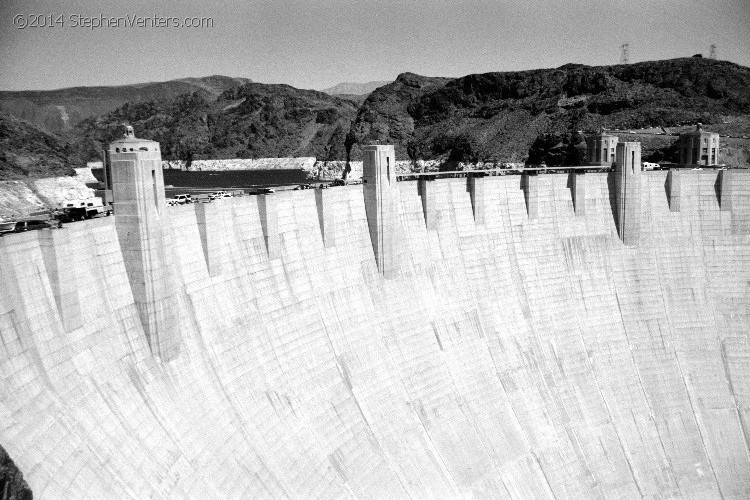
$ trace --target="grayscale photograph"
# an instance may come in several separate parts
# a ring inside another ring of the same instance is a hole
[[[743,500],[750,499],[750,2],[746,0],[223,0],[0,0],[0,500],[67,499],[254,499]]]

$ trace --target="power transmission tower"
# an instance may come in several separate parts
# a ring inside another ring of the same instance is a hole
[[[709,59],[716,59],[717,57],[716,44],[711,44],[710,49]]]
[[[623,64],[628,64],[629,60],[629,43],[625,43],[621,45],[621,54],[620,63]]]

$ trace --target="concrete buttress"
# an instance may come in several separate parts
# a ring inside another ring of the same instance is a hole
[[[115,219],[116,228],[130,282],[134,300],[153,353],[165,361],[171,359],[179,353],[180,338],[174,315],[177,311],[173,304],[174,288],[171,284],[163,231],[163,213],[166,209],[160,148],[157,142],[135,138],[132,128],[128,127],[125,137],[110,144],[108,154],[111,164]]]

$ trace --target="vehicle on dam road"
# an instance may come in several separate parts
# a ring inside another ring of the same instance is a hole
[[[57,209],[54,213],[54,218],[62,222],[68,222],[79,221],[93,218],[101,214],[108,216],[112,214],[112,207],[103,205],[101,198],[96,197],[82,200],[73,200],[65,202],[63,206]]]
[[[4,222],[0,222],[0,236],[10,233],[14,232],[17,222],[15,221],[6,221]]]
[[[198,194],[194,197],[191,198],[193,204],[194,203],[209,203],[216,199],[212,192],[207,194]],[[176,202],[176,200],[172,200],[174,201]]]
[[[230,198],[234,196],[232,194],[225,191],[218,191],[216,192],[212,193],[208,196],[211,196],[213,200],[214,199],[223,198]]]
[[[188,203],[193,203],[192,196],[189,194],[177,194],[179,195],[175,195],[173,199],[176,200],[178,204],[182,205]]]
[[[61,227],[61,223],[57,221],[33,219],[25,220],[13,222],[8,222],[0,224],[0,236],[13,233],[19,233],[55,227]]]

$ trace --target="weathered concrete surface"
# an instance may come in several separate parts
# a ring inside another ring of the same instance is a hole
[[[170,208],[164,230],[175,291],[175,326],[181,335],[180,353],[167,363],[152,356],[133,298],[112,218],[68,225],[70,251],[50,254],[36,234],[0,238],[0,440],[39,498],[459,497],[536,498],[746,498],[750,495],[750,179],[744,174],[732,176],[731,210],[720,210],[716,172],[687,170],[680,178],[680,211],[669,211],[665,172],[645,172],[642,177],[639,244],[622,244],[614,224],[612,182],[605,174],[586,174],[582,215],[576,216],[567,174],[536,177],[537,218],[530,218],[520,176],[483,178],[484,223],[477,225],[465,179],[434,180],[434,228],[428,230],[417,182],[399,183],[396,190],[398,274],[385,280],[375,264],[361,185],[329,189],[322,207],[336,210],[336,223],[321,231],[319,205],[312,191],[276,197],[278,258],[269,255],[259,202],[254,198],[227,200],[209,219],[221,228],[222,245],[210,245],[192,206]],[[66,290],[47,275],[51,255],[59,269],[70,258],[80,307],[80,326],[60,313]],[[322,234],[328,234],[336,245],[324,245]]]

